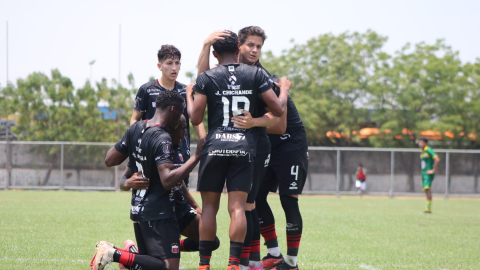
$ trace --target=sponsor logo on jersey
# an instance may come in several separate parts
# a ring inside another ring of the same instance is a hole
[[[287,223],[286,226],[286,230],[289,231],[297,231],[299,229],[297,225],[298,224]]]
[[[292,182],[290,185],[289,189],[291,190],[298,189],[297,184],[296,182]]]
[[[236,76],[232,75],[231,75],[228,80],[229,80],[229,81],[231,85],[235,85],[237,80]]]
[[[291,137],[291,135],[287,133],[286,133],[280,136],[281,141],[282,140],[285,140]]]
[[[172,253],[176,254],[180,252],[180,251],[179,247],[177,243],[172,243],[171,245],[171,249]]]
[[[245,140],[245,135],[242,133],[218,133],[216,134],[215,135],[215,139],[222,141],[236,142],[240,141]]]
[[[209,155],[212,156],[245,156],[249,154],[249,153],[244,150],[239,150],[221,149],[216,149],[218,150],[213,150],[209,152]]]
[[[228,66],[228,71],[230,72],[234,72],[235,71],[235,67],[233,66]]]

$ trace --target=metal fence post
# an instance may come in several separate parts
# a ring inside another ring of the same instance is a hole
[[[340,170],[341,154],[340,150],[337,150],[337,156],[336,173],[336,196],[337,198],[341,196],[339,194],[340,182]]]
[[[115,190],[116,192],[120,192],[119,184],[118,173],[118,166],[115,166],[114,169],[115,185]]]
[[[446,169],[445,186],[445,194],[444,199],[447,200],[448,200],[449,194],[449,186],[450,178],[449,161],[449,152],[447,152],[446,155]]]
[[[390,184],[390,189],[389,194],[390,198],[392,198],[394,197],[393,193],[394,189],[394,178],[395,160],[395,152],[393,151],[391,151],[391,167]]]
[[[64,183],[64,145],[62,142],[61,147],[61,154],[60,175],[60,190],[63,191],[65,190]]]

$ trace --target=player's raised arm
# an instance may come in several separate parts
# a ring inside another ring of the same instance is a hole
[[[210,47],[218,40],[223,40],[225,35],[229,35],[229,32],[224,30],[216,30],[207,37],[204,42],[201,53],[200,54],[197,65],[198,65],[198,69],[197,76],[198,76],[205,71],[210,69],[209,61],[210,53]]]
[[[282,77],[279,83],[275,83],[280,89],[280,94],[277,99],[277,97],[272,89],[270,89],[262,93],[262,98],[274,116],[281,117],[283,113],[284,114],[288,98],[288,94],[290,89],[291,83],[286,77]]]

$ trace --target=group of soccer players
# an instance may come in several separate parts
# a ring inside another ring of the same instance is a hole
[[[228,196],[230,251],[227,270],[254,269],[298,269],[297,258],[303,225],[298,203],[298,195],[302,193],[308,171],[308,156],[305,130],[294,104],[288,94],[292,83],[286,78],[279,79],[262,67],[259,60],[266,37],[264,30],[257,26],[242,28],[237,34],[230,31],[215,31],[205,40],[198,64],[198,77],[195,84],[186,86],[176,81],[181,65],[181,55],[178,49],[171,45],[163,45],[158,53],[158,67],[162,74],[161,78],[142,85],[138,90],[130,127],[120,141],[108,151],[105,161],[107,166],[117,166],[129,157],[128,166],[120,182],[121,190],[132,190],[131,213],[136,239],[136,246],[130,241],[126,241],[123,249],[105,241],[97,242],[95,255],[90,264],[92,269],[101,269],[113,262],[119,263],[121,268],[134,269],[180,269],[180,251],[199,251],[199,269],[210,270],[211,253],[221,245],[216,235],[216,215],[219,209],[221,193],[226,184]],[[285,258],[280,252],[276,234],[274,216],[267,202],[268,193],[278,190],[286,218],[287,252]],[[188,175],[200,161],[197,188],[201,195],[202,203],[201,209],[188,190]],[[190,121],[200,139],[194,154],[190,153]],[[260,254],[260,234],[264,238],[268,253],[262,260]],[[209,56],[211,47],[219,65],[210,69]],[[203,126],[204,111],[208,107],[208,135]],[[180,240],[180,234],[187,237]]]

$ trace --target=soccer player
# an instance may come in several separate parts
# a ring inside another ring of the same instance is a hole
[[[185,99],[185,85],[177,81],[176,80],[181,67],[181,53],[174,45],[162,45],[157,54],[158,61],[157,66],[161,73],[160,79],[156,79],[142,85],[137,91],[135,103],[130,122],[130,125],[140,120],[151,119],[155,113],[155,98],[161,93],[165,91],[178,91]],[[187,134],[182,140],[181,147],[182,155],[185,160],[188,160],[190,156],[190,129],[188,125]],[[205,137],[205,130],[202,122],[194,128],[199,138]],[[188,124],[189,122],[189,118],[185,104],[184,113]],[[188,175],[185,182],[188,187]]]
[[[253,117],[257,117],[257,107],[260,95],[271,111],[273,115],[278,116],[283,114],[289,88],[282,85],[279,99],[271,89],[274,84],[261,70],[248,65],[238,64],[238,39],[236,33],[230,32],[224,38],[216,41],[213,45],[214,50],[213,54],[218,60],[219,66],[200,74],[192,90],[187,87],[187,104],[194,104],[188,109],[193,126],[202,121],[205,108],[208,103],[208,121],[209,131],[202,155],[197,190],[201,192],[203,210],[200,225],[200,258],[199,269],[210,269],[210,262],[213,240],[216,233],[216,215],[218,211],[221,193],[226,180],[228,192],[228,209],[231,219],[229,232],[230,238],[230,253],[228,270],[238,270],[246,229],[245,206],[247,197],[251,187],[253,167],[252,160],[255,155],[257,136],[257,129],[239,129],[234,127],[231,117],[242,113],[242,109],[249,112]],[[193,92],[197,93],[193,102]]]
[[[359,164],[357,168],[356,175],[356,182],[355,184],[358,189],[360,193],[360,197],[362,198],[363,194],[366,189],[366,169],[361,165],[363,164]]]
[[[432,194],[431,189],[437,167],[440,160],[433,150],[428,145],[428,139],[422,137],[419,141],[419,146],[421,150],[421,156],[420,154],[421,162],[421,166],[422,172],[421,170],[422,182],[422,190],[424,190],[426,197],[426,207],[423,213],[431,214]]]
[[[271,129],[270,132],[277,134],[284,134],[286,127],[286,120],[281,125],[277,125],[280,119],[264,109],[266,106],[264,102],[259,102],[258,109],[258,115],[262,115],[262,117],[253,119],[248,111],[243,112],[244,116],[235,116],[231,119],[235,127],[239,127],[244,129],[248,129],[254,127],[258,127],[258,138],[256,152],[256,156],[254,160],[253,177],[252,187],[248,196],[247,201],[245,214],[247,223],[247,230],[240,261],[240,269],[246,269],[250,268],[255,270],[262,269],[260,258],[260,226],[257,213],[255,209],[255,201],[261,181],[263,180],[270,157],[270,143],[265,127],[276,125],[276,129]],[[229,33],[225,31],[214,31],[205,41],[198,61],[199,73],[203,72],[209,68],[209,58],[210,48],[216,40],[223,40],[225,35]],[[258,59],[263,41],[267,38],[263,30],[255,28],[250,30],[248,33],[243,32],[239,32],[239,47],[240,53],[248,51],[243,48],[247,46],[245,37],[249,35],[262,39],[262,44],[253,50],[255,55],[254,64]],[[252,260],[249,262],[251,250],[252,238],[256,235],[253,245]],[[286,83],[292,84],[287,79],[281,78]],[[240,57],[240,59],[246,59],[249,54]],[[251,65],[250,61],[242,63]]]
[[[156,112],[152,119],[135,123],[127,131],[121,140],[112,148],[108,152],[104,163],[109,167],[121,164],[128,157],[135,162],[138,172],[142,172],[144,177],[150,179],[148,189],[138,190],[132,190],[132,203],[130,216],[133,222],[139,253],[137,254],[120,249],[105,241],[97,243],[95,256],[93,262],[92,268],[100,270],[112,262],[119,262],[127,267],[139,269],[178,269],[180,256],[179,245],[180,235],[178,223],[175,217],[174,202],[170,198],[172,194],[172,189],[187,176],[199,161],[204,140],[200,140],[195,155],[179,168],[175,169],[172,153],[172,143],[171,136],[165,131],[175,129],[184,107],[184,100],[177,91],[165,91],[156,97]]]
[[[267,127],[271,146],[271,155],[267,170],[255,201],[261,227],[261,233],[264,239],[268,254],[261,260],[264,268],[284,269],[297,270],[297,258],[303,227],[303,222],[298,203],[298,195],[302,193],[308,170],[308,149],[305,129],[292,99],[288,96],[287,112],[281,116],[278,126],[286,121],[286,132],[281,135],[272,134],[271,130],[276,129],[277,126]],[[258,60],[260,56],[263,40],[260,35],[252,33],[264,32],[259,26],[251,26],[240,29],[240,45],[240,62],[252,64],[264,70],[275,81],[279,79],[270,74],[262,66]],[[281,204],[286,216],[287,255],[284,259],[280,252],[277,239],[274,216],[268,204],[267,199],[269,192],[276,192],[278,187]],[[253,240],[256,244],[255,235]]]

